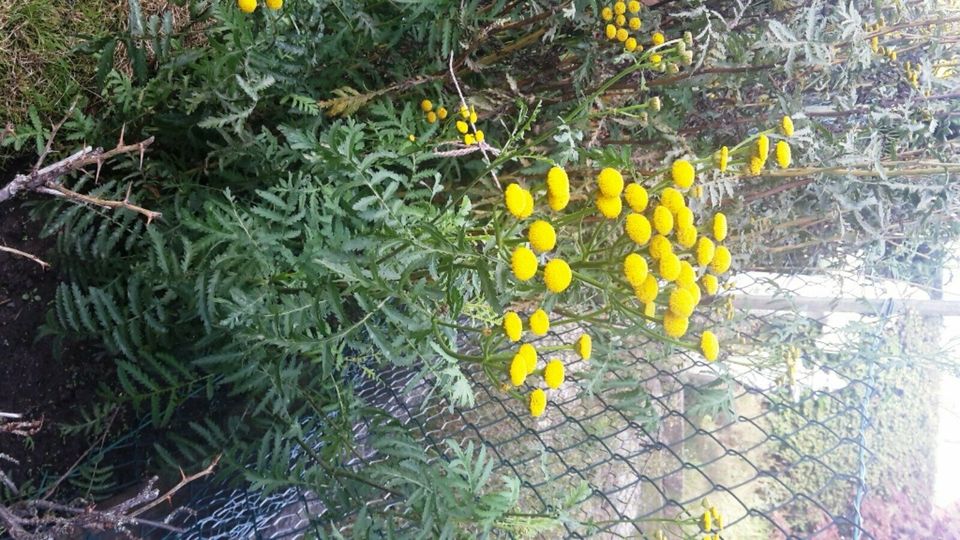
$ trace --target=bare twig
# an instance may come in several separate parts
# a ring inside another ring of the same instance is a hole
[[[35,435],[43,426],[44,419],[42,417],[38,420],[17,420],[10,423],[0,419],[0,433],[8,433],[23,437],[29,437]]]
[[[48,268],[50,265],[44,261],[37,257],[31,254],[12,248],[0,245],[0,251],[10,253],[19,256],[24,257],[33,261],[45,268]]]
[[[138,509],[130,514],[130,516],[138,516],[151,509],[162,502],[171,500],[174,494],[190,483],[196,480],[211,474],[221,459],[222,454],[217,454],[206,468],[194,474],[188,476],[180,469],[181,479],[174,487],[169,490],[162,496],[157,498],[152,502]]]
[[[38,170],[41,166],[46,157],[51,151],[53,142],[58,132],[63,125],[72,114],[75,109],[77,101],[74,100],[67,112],[60,121],[52,125],[51,133],[47,140],[44,150],[40,154],[33,168],[34,172]]]

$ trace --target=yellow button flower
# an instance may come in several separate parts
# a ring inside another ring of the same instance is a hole
[[[546,180],[548,199],[548,203],[552,210],[557,211],[563,210],[568,204],[570,199],[569,186],[569,179],[565,169],[555,166],[548,171]]]
[[[727,220],[726,215],[719,211],[714,217],[712,227],[714,239],[721,242],[726,238],[728,233]]]
[[[686,261],[680,261],[680,271],[675,281],[679,285],[684,288],[688,288],[694,286],[696,281],[696,273],[691,264]]]
[[[475,138],[477,143],[481,143],[485,140],[485,136],[483,131],[478,129],[479,130],[476,130]]]
[[[511,183],[504,192],[505,205],[509,212],[515,217],[519,219],[524,219],[528,217],[532,214],[534,205],[532,195],[529,191],[522,188],[517,183]]]
[[[627,203],[634,212],[643,212],[647,207],[649,200],[647,190],[638,183],[634,182],[626,186],[624,193],[624,197]]]
[[[429,112],[433,110],[433,106],[432,102],[428,99],[423,99],[420,104],[421,110],[425,113]]]
[[[552,210],[557,211],[562,211],[569,203],[570,197],[568,192],[564,194],[548,194],[548,204]]]
[[[408,136],[408,140],[411,142],[416,142],[416,136],[413,134],[409,134]]]
[[[646,302],[644,305],[644,316],[648,318],[654,318],[656,314],[656,302]]]
[[[470,113],[468,108],[464,105],[461,105],[459,109],[459,113],[462,118],[466,119],[470,117]]]
[[[565,375],[564,367],[561,361],[557,359],[553,359],[548,362],[544,370],[544,379],[547,386],[552,389],[556,389],[560,387],[564,381]]]
[[[686,291],[690,293],[693,299],[694,306],[699,305],[702,298],[702,293],[700,287],[695,283],[693,283],[688,286],[684,285],[683,287]]]
[[[636,31],[640,29],[642,25],[642,20],[638,17],[631,17],[628,22],[628,27],[632,30]]]
[[[712,331],[707,330],[703,332],[700,342],[700,347],[703,354],[706,359],[711,362],[717,359],[719,352],[719,345],[717,337]]]
[[[474,135],[469,133],[468,133],[464,135],[464,144],[469,146],[472,145],[476,144],[476,139]]]
[[[590,360],[592,353],[592,339],[590,335],[586,334],[582,334],[578,339],[575,345],[577,352],[583,360]]]
[[[701,526],[704,531],[708,532],[712,531],[713,527],[713,522],[711,513],[708,511],[703,514],[701,521]]]
[[[624,185],[624,181],[620,172],[612,168],[608,167],[601,170],[597,177],[597,182],[600,193],[604,196],[609,197],[619,197],[623,191]]]
[[[477,114],[475,106],[471,105],[469,117],[470,121],[472,124],[476,124],[478,120],[478,114]]]
[[[641,286],[646,279],[648,274],[648,266],[646,261],[641,255],[634,253],[630,253],[625,257],[624,264],[624,275],[630,285],[635,288]]]
[[[781,140],[777,142],[775,152],[777,162],[780,168],[788,168],[791,163],[791,149],[789,145],[786,141]]]
[[[622,202],[619,196],[608,197],[598,193],[596,201],[596,207],[605,218],[610,219],[616,219],[622,211]]]
[[[694,307],[693,297],[688,291],[682,288],[676,288],[671,293],[669,299],[669,306],[670,312],[679,317],[687,318],[693,313]]]
[[[550,326],[549,318],[546,312],[542,309],[538,309],[529,317],[529,325],[532,332],[537,335],[541,336],[546,335],[549,330]]]
[[[518,246],[512,254],[511,263],[513,273],[518,280],[522,281],[526,281],[530,279],[536,274],[538,263],[536,256],[529,248],[522,246]]]
[[[629,35],[628,31],[624,28],[619,28],[616,35],[616,39],[621,42],[625,42],[628,39]]]
[[[671,187],[667,187],[660,193],[660,204],[667,207],[674,214],[678,213],[680,209],[686,207],[684,196],[676,189]]]
[[[760,134],[756,142],[756,155],[764,162],[765,162],[769,153],[770,145],[769,137],[764,134]]]
[[[664,35],[660,32],[655,32],[652,36],[651,41],[654,46],[662,45],[665,41]]]
[[[717,246],[714,258],[710,265],[711,271],[717,275],[725,273],[731,267],[731,255],[728,249],[724,246]]]
[[[657,232],[662,235],[667,235],[673,230],[674,222],[673,215],[667,207],[659,204],[654,210],[653,217],[653,225]]]
[[[615,25],[611,23],[606,25],[605,30],[605,34],[608,39],[612,40],[616,38],[617,33],[617,29]]]
[[[518,352],[513,358],[509,367],[509,373],[512,386],[519,387],[524,383],[527,376],[526,363],[525,359]]]
[[[662,278],[667,281],[674,281],[679,276],[680,268],[680,261],[677,255],[671,252],[672,253],[664,253],[659,260],[659,273]]]
[[[704,235],[698,241],[696,250],[697,264],[704,267],[710,264],[714,257],[715,251],[715,246],[714,242]]]
[[[659,260],[664,253],[672,253],[673,249],[671,243],[665,236],[657,234],[651,239],[648,248],[649,253],[654,260]]]
[[[613,14],[614,16],[612,9],[609,7],[604,7],[601,11],[601,18],[605,21],[611,21],[613,18]]]
[[[716,276],[709,274],[705,274],[701,279],[701,283],[703,286],[705,291],[710,295],[714,295],[717,293],[719,285],[718,280]]]
[[[624,14],[626,11],[626,3],[622,1],[617,1],[614,5],[614,13],[619,14],[617,15]]]
[[[556,242],[556,234],[552,225],[544,220],[536,220],[530,227],[528,233],[528,237],[530,244],[534,251],[542,253],[554,249]]]
[[[684,206],[674,212],[675,216],[675,222],[678,227],[694,227],[694,215],[692,210],[688,207]]]
[[[456,125],[456,129],[462,134],[466,134],[469,128],[469,127],[466,122],[462,121],[463,120],[458,120],[455,125]]]
[[[512,311],[509,311],[504,314],[502,322],[502,326],[507,337],[512,342],[518,342],[522,335],[522,321],[518,314]]]
[[[643,245],[650,241],[652,232],[651,225],[644,215],[636,213],[629,213],[625,220],[625,229],[628,236],[632,241],[639,245]]]
[[[617,15],[615,18],[615,23],[618,27],[622,27],[626,25],[626,19],[625,15],[620,14],[622,15]]]
[[[637,48],[638,44],[636,39],[630,36],[625,42],[624,47],[627,52],[634,52]]]
[[[283,4],[283,0],[266,0],[266,4],[269,9],[274,10],[278,10],[282,8]]]
[[[785,115],[781,120],[781,131],[785,137],[792,137],[794,131],[794,127],[793,122],[791,117]]]
[[[762,159],[757,156],[751,156],[747,165],[747,171],[750,176],[758,176],[762,171],[765,163]]]
[[[689,249],[693,247],[697,240],[698,233],[696,228],[691,225],[689,226],[679,226],[678,224],[676,231],[676,238],[679,245],[686,249]]]
[[[653,53],[655,54],[650,55],[649,59],[651,63],[655,66],[659,66],[662,62],[662,58],[660,54],[659,54]]]
[[[539,417],[544,413],[546,406],[546,395],[542,389],[537,388],[530,393],[529,400],[529,409],[531,416],[535,418]]]
[[[242,12],[247,13],[251,13],[255,11],[257,6],[257,0],[238,0],[237,3],[238,7]]]
[[[641,5],[639,1],[635,0],[632,0],[627,3],[627,10],[631,13],[637,13],[640,11]]]
[[[571,283],[572,279],[572,272],[568,264],[563,259],[553,259],[546,264],[544,271],[544,279],[546,287],[551,291],[555,293],[560,293],[567,289]]]
[[[663,318],[664,332],[670,337],[675,338],[679,338],[686,334],[689,324],[689,319],[675,315],[669,311],[664,314]]]
[[[672,172],[672,179],[677,186],[684,189],[689,188],[693,184],[695,177],[695,170],[692,164],[686,160],[681,159],[675,161],[672,165],[671,174]]]
[[[652,274],[648,274],[646,278],[642,284],[634,289],[635,297],[642,302],[649,303],[655,300],[659,293],[659,285],[657,279]]]
[[[437,111],[437,115],[440,120],[443,120],[447,118],[448,114],[448,112],[446,108],[441,106]]]
[[[436,122],[438,118],[437,114],[435,112],[431,111],[426,114],[426,119],[428,123],[432,124]]]
[[[536,369],[537,359],[537,352],[535,348],[532,344],[526,343],[520,346],[517,354],[523,358],[525,362],[527,373],[528,375],[533,373]]]
[[[717,160],[718,165],[718,169],[722,172],[726,172],[728,166],[729,160],[729,150],[727,146],[722,146],[718,153]]]

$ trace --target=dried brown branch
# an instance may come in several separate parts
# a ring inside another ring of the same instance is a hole
[[[19,415],[6,415],[0,418],[0,433],[7,433],[23,437],[29,437],[34,435],[41,430],[44,422],[42,417],[38,420],[21,420]],[[4,421],[4,417],[15,418],[15,421]]]
[[[181,480],[172,488],[166,492],[163,496],[156,498],[150,503],[129,514],[131,516],[138,516],[149,510],[164,501],[170,501],[174,495],[181,489],[190,483],[198,479],[202,478],[211,474],[223,455],[218,453],[207,467],[198,472],[188,476],[180,469]]]
[[[41,259],[31,254],[12,248],[5,246],[0,245],[0,252],[6,252],[15,255],[27,258],[35,262],[45,268],[48,268],[50,265]]]

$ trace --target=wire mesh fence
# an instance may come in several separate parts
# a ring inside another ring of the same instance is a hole
[[[669,537],[683,537],[680,529],[672,529],[669,520],[697,515],[704,499],[723,511],[727,523],[721,538],[874,538],[859,508],[868,489],[868,472],[874,458],[871,447],[877,366],[861,359],[817,363],[815,358],[805,357],[803,365],[748,361],[733,354],[725,361],[709,363],[691,351],[658,348],[642,340],[612,341],[590,361],[565,357],[568,384],[551,395],[546,415],[533,420],[523,404],[496,387],[478,370],[469,373],[478,398],[474,407],[452,408],[442,400],[426,399],[430,386],[405,368],[386,371],[378,381],[365,381],[358,391],[365,401],[383,408],[416,432],[423,444],[443,456],[445,439],[483,444],[496,463],[496,471],[521,479],[520,509],[534,513],[554,511],[570,493],[583,492],[586,499],[571,510],[573,518],[548,536],[652,537],[659,528]],[[241,487],[226,488],[208,484],[196,486],[187,505],[199,512],[185,538],[297,538],[350,527],[350,517],[329,515],[320,497],[306,489],[294,488],[267,495]],[[773,347],[764,334],[784,313],[750,312],[733,321],[743,350]],[[571,343],[584,330],[574,327],[554,329],[541,344]],[[376,454],[369,450],[358,459],[377,460]],[[808,323],[817,318],[794,313]],[[360,439],[365,426],[357,426]]]

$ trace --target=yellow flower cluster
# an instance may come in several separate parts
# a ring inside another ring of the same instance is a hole
[[[257,0],[237,0],[237,5],[240,10],[245,13],[253,13],[257,7]],[[283,5],[283,0],[266,0],[265,3],[268,9],[275,10],[281,9]]]
[[[722,514],[718,511],[716,507],[710,506],[702,515],[699,522],[702,531],[706,533],[718,532],[724,530],[724,522]],[[719,537],[716,533],[713,537]]]
[[[873,35],[870,39],[870,48],[873,53],[887,58],[892,62],[897,62],[897,53],[892,46],[886,47],[880,45],[879,35]],[[873,24],[865,23],[863,28],[870,33],[875,34],[885,27],[885,21],[882,19]]]
[[[435,109],[433,103],[428,99],[423,99],[420,104],[420,108],[424,115],[425,119],[429,124],[433,124],[440,120],[445,120],[448,116],[448,112],[446,108],[442,106],[440,106]]]
[[[641,2],[634,0],[628,2],[618,1],[611,6],[602,7],[600,15],[604,23],[604,34],[608,40],[621,42],[627,52],[643,52],[643,47],[635,37],[631,36],[630,31],[636,32],[640,30],[643,24],[639,14],[641,7]]]
[[[913,88],[919,89],[919,80],[920,72],[919,65],[916,69],[911,62],[909,61],[904,63],[904,71],[908,81]]]
[[[442,105],[435,108],[434,104],[428,99],[423,99],[420,103],[420,108],[427,123],[432,124],[446,120],[449,116],[452,120],[456,119],[453,124],[459,134],[462,138],[464,144],[469,146],[481,143],[485,141],[485,136],[484,132],[475,126],[479,118],[475,106],[468,107],[461,105],[458,116],[451,117],[449,111]]]

